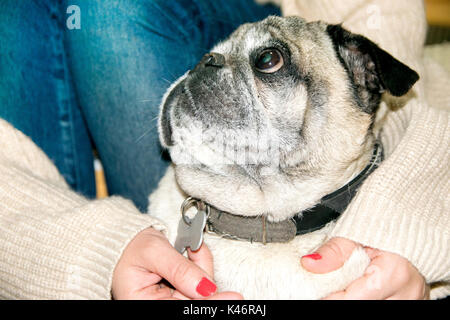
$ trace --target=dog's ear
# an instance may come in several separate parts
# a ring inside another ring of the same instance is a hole
[[[409,90],[419,78],[419,74],[393,57],[388,53],[380,48],[374,43],[368,39],[360,35],[354,34],[346,30],[339,25],[327,25],[327,31],[333,43],[338,56],[346,69],[354,85],[359,93],[364,87],[366,91],[372,94],[380,93],[386,90],[391,94],[395,96],[401,96],[407,93]]]

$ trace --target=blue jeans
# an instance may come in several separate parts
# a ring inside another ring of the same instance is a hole
[[[242,23],[260,20],[271,14],[279,15],[279,9],[273,6],[260,6],[249,0],[64,0],[0,0],[0,116],[29,136],[50,157],[66,180],[75,190],[89,197],[95,196],[92,148],[96,149],[103,164],[109,192],[131,199],[144,212],[148,204],[147,196],[156,187],[168,164],[168,157],[163,153],[158,140],[157,119],[160,100],[171,82],[193,67],[215,43],[225,38]],[[72,15],[65,12],[70,4],[80,7],[80,29],[69,29],[65,21]]]

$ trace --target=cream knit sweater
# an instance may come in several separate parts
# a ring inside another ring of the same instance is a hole
[[[422,46],[425,33],[425,22],[422,2],[418,0],[351,0],[317,1],[301,0],[281,0],[283,12],[287,15],[298,14],[309,20],[319,19],[333,23],[344,22],[344,27],[365,35],[419,72],[422,78],[414,88],[406,105],[399,100],[383,103],[379,121],[382,139],[388,158],[367,180],[330,235],[346,237],[369,246],[397,253],[410,260],[432,285],[431,298],[442,297],[450,294],[450,274],[449,145],[450,76],[438,65],[422,59]],[[71,191],[48,158],[28,138],[0,118],[0,298],[53,299],[109,299],[113,270],[124,248],[139,231],[150,226],[164,231],[164,226],[149,215],[141,215],[129,201],[116,197],[101,200],[89,201]]]
[[[49,159],[30,139],[0,118],[0,298],[36,299],[109,299],[113,272],[124,248],[137,233],[147,227],[152,226],[162,231],[165,227],[148,215],[141,214],[129,201],[116,197],[101,200],[89,201],[70,190],[63,178]]]
[[[363,34],[419,73],[421,78],[408,95],[411,99],[405,105],[401,100],[385,99],[379,114],[378,126],[382,128],[380,134],[387,156],[385,161],[366,181],[330,235],[348,238],[372,247],[397,253],[409,259],[421,272],[429,283],[439,282],[432,291],[432,298],[450,294],[450,219],[449,197],[450,185],[449,154],[450,132],[449,128],[450,86],[449,74],[440,67],[423,58],[423,46],[426,34],[426,20],[423,0],[335,0],[331,1],[323,0],[281,0],[283,15],[300,15],[309,21],[322,20],[331,23],[340,23],[352,32]]]

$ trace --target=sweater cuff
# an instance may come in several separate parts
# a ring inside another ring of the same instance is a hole
[[[151,226],[165,234],[165,226],[158,220],[146,214],[142,214],[128,201],[121,198],[112,197],[107,199],[94,201],[81,210],[87,213],[93,219],[83,219],[84,228],[81,224],[79,229],[84,229],[80,235],[80,242],[72,245],[77,246],[75,253],[75,261],[69,264],[70,269],[68,273],[67,286],[68,291],[71,296],[63,298],[76,299],[111,299],[111,289],[114,270],[124,250],[131,240],[141,231]]]
[[[12,211],[0,217],[1,240],[0,255],[0,296],[9,299],[54,299],[58,300],[71,299],[110,299],[113,274],[115,267],[128,243],[142,230],[151,227],[165,233],[165,226],[153,217],[140,213],[130,201],[115,196],[101,200],[87,201],[83,199],[69,208],[58,211],[21,208],[20,215]]]

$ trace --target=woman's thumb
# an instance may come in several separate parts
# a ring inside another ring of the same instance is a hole
[[[301,258],[301,265],[308,271],[314,273],[328,273],[342,267],[345,262],[350,256],[354,249],[360,245],[348,239],[336,237],[329,240],[317,250],[313,253],[306,255]]]

